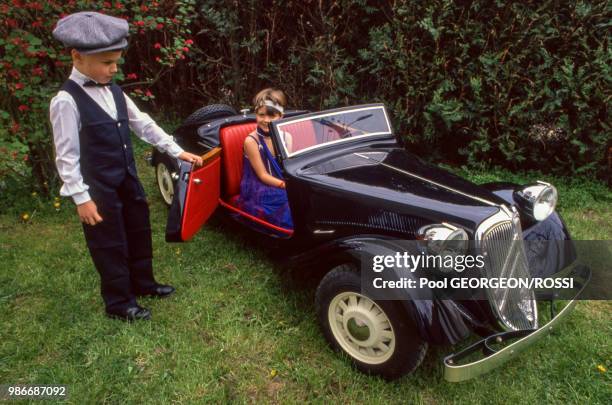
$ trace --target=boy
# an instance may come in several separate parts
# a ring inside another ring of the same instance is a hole
[[[127,47],[128,25],[125,20],[93,12],[80,12],[61,18],[52,35],[71,49],[73,68],[69,78],[51,101],[50,114],[56,151],[56,164],[63,184],[59,194],[72,197],[76,205],[92,260],[101,278],[101,292],[108,316],[125,320],[151,319],[151,311],[136,304],[136,296],[166,297],[174,292],[173,287],[157,283],[153,277],[151,232],[148,207],[143,188],[138,179],[130,139],[130,128],[139,137],[175,157],[201,166],[201,157],[184,151],[146,114],[142,113],[117,85],[111,82],[123,49]]]

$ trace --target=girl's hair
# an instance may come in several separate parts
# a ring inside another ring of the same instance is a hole
[[[282,90],[280,90],[273,88],[267,88],[258,92],[255,96],[253,100],[254,110],[255,111],[260,107],[264,106],[265,100],[269,100],[279,105],[285,109],[287,101],[286,97]]]

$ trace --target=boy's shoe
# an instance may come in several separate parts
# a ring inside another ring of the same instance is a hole
[[[141,293],[140,292],[136,293],[137,296],[142,297],[144,296],[149,297],[165,298],[169,296],[175,292],[175,288],[169,285],[159,284],[151,290]]]
[[[123,311],[119,312],[106,312],[107,316],[114,319],[118,319],[130,322],[130,321],[141,320],[151,320],[151,312],[146,308],[141,307],[137,305],[136,306],[127,308]]]

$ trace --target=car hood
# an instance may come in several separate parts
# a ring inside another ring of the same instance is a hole
[[[311,165],[300,171],[300,176],[335,189],[340,189],[345,193],[360,196],[359,204],[382,205],[397,213],[417,216],[432,222],[449,222],[473,230],[485,219],[498,212],[499,206],[506,202],[486,189],[453,174],[425,162],[416,156],[400,148],[394,148],[354,150],[325,162]]]

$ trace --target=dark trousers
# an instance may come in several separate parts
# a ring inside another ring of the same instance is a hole
[[[152,269],[152,246],[149,210],[142,185],[139,180],[128,173],[122,183],[116,188],[94,181],[89,181],[89,192],[103,220],[102,222],[94,226],[83,224],[86,241],[94,264],[101,278],[101,292],[107,312],[120,312],[136,304],[135,295],[150,291],[156,284]]]

